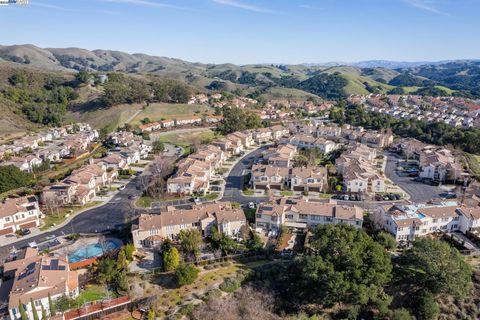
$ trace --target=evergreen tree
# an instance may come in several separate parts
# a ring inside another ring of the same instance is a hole
[[[31,306],[33,317],[34,320],[39,320],[39,318],[37,310],[33,301],[33,299],[31,299],[30,304],[31,302]]]
[[[19,302],[19,311],[21,318],[21,320],[28,320],[28,316],[27,316],[25,308],[22,302],[21,301],[20,299]]]
[[[45,320],[47,319],[47,314],[45,309],[42,303],[41,308],[41,310],[42,318],[40,319]]]
[[[50,313],[50,317],[51,315],[52,317],[56,315],[56,309],[55,305],[52,300],[51,297],[50,292],[48,295],[48,300]]]

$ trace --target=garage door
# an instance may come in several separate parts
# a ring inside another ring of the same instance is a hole
[[[304,187],[302,186],[294,186],[294,191],[304,191]]]
[[[270,189],[275,190],[281,190],[282,188],[282,186],[280,185],[270,185]]]
[[[320,192],[320,188],[318,187],[311,187],[308,189],[312,192]]]
[[[20,228],[29,228],[36,227],[36,222],[34,221],[32,222],[31,222],[24,224],[20,225]]]
[[[0,230],[0,235],[5,235],[11,233],[13,233],[13,231],[12,227],[11,227],[4,229]]]

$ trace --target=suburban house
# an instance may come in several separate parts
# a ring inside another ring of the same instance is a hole
[[[32,307],[35,308],[37,315],[41,315],[43,308],[47,314],[50,314],[50,308],[49,297],[53,301],[63,296],[74,298],[78,296],[79,292],[78,272],[69,270],[68,258],[66,256],[54,257],[46,255],[38,255],[37,249],[32,248],[28,248],[23,251],[21,256],[15,260],[4,263],[4,278],[10,279],[2,283],[2,290],[6,290],[10,292],[8,299],[8,307],[10,319],[22,319],[19,307],[20,302],[22,304],[28,319],[34,319],[34,313]]]
[[[275,147],[270,148],[263,153],[263,158],[266,160],[268,165],[279,167],[284,167],[288,168],[291,164],[291,162],[296,154],[296,147],[292,145],[282,145]]]
[[[384,175],[382,171],[377,168],[376,155],[376,149],[358,143],[349,146],[347,150],[336,160],[335,165],[338,173],[342,175],[343,179],[344,191],[355,193],[374,193],[385,192],[386,188]]]
[[[357,228],[361,228],[363,221],[363,211],[360,207],[354,206],[339,205],[333,200],[326,202],[317,202],[306,199],[289,198],[284,197],[280,198],[272,198],[267,202],[261,203],[257,209],[255,223],[256,227],[268,230],[273,229],[277,230],[283,225],[288,227],[305,229],[308,228],[313,228],[317,225],[322,224],[330,224],[343,223],[351,225]]]
[[[328,190],[328,175],[327,168],[323,167],[297,167],[291,169],[289,176],[290,185],[290,189],[295,191],[310,192],[324,192]]]
[[[184,117],[179,117],[175,118],[175,124],[176,126],[187,125],[198,125],[202,124],[202,117],[200,116],[188,116]]]
[[[8,160],[1,163],[1,165],[13,165],[20,169],[21,171],[32,172],[33,172],[34,168],[39,166],[43,163],[42,158],[41,158],[36,155],[32,154],[27,154],[29,155],[23,156],[13,157]]]
[[[272,140],[273,136],[273,135],[272,131],[268,128],[260,128],[258,129],[252,130],[252,137],[256,144],[259,144],[266,143]]]
[[[229,135],[229,137],[235,137],[240,140],[245,149],[251,146],[255,143],[253,139],[252,134],[247,131],[243,132],[235,132]]]
[[[419,176],[425,178],[431,179],[435,181],[457,180],[462,176],[463,168],[461,164],[456,161],[455,156],[452,155],[451,151],[443,148],[432,149],[426,148],[420,153],[419,162],[420,169]]]
[[[360,139],[361,143],[373,148],[382,148],[389,147],[393,142],[393,135],[391,131],[387,131],[389,132],[380,133],[376,132],[366,132],[362,135]]]
[[[288,186],[288,178],[290,169],[285,167],[278,167],[267,165],[253,165],[252,170],[251,176],[251,180],[250,184],[254,190],[282,190]]]
[[[0,203],[0,235],[10,234],[22,229],[27,228],[38,227],[40,224],[40,220],[42,216],[42,212],[40,211],[38,202],[36,197],[32,195],[33,196],[26,196],[18,198],[8,198],[1,202]]]
[[[272,139],[275,140],[280,140],[282,137],[290,135],[290,130],[287,128],[283,126],[279,125],[276,125],[269,128],[271,130],[272,134]]]
[[[209,235],[212,227],[217,227],[219,232],[233,237],[238,235],[241,228],[247,224],[243,210],[233,208],[230,202],[221,202],[199,205],[193,205],[192,209],[176,209],[173,207],[169,207],[158,214],[142,214],[132,223],[132,230],[133,242],[137,249],[144,248],[153,248],[161,243],[165,239],[177,240],[178,236],[182,230],[195,229],[201,232],[203,236]]]
[[[208,163],[194,159],[188,158],[178,163],[177,173],[167,180],[167,192],[173,194],[180,194],[187,195],[196,192],[204,194],[209,190],[209,182],[212,169],[209,163]]]
[[[320,137],[321,138],[315,138],[312,136],[304,134],[296,134],[294,136],[282,139],[280,143],[286,144],[290,144],[298,148],[302,149],[317,148],[323,153],[329,153],[336,149],[336,144],[333,142]]]
[[[219,121],[223,120],[223,116],[206,116],[205,119],[206,123],[210,123],[208,124],[214,123],[221,122]]]
[[[420,236],[424,236],[436,232],[451,232],[458,231],[465,232],[480,228],[480,209],[462,206],[454,202],[431,201],[430,203],[422,204],[394,205],[380,206],[375,213],[374,220],[378,228],[384,229],[393,235],[397,241],[411,241]]]

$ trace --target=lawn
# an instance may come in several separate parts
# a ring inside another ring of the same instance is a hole
[[[153,103],[143,109],[129,124],[136,125],[141,124],[141,119],[148,118],[152,121],[158,121],[164,119],[171,119],[177,117],[199,115],[208,115],[212,113],[213,109],[207,106],[203,105],[174,104],[158,103]]]
[[[101,300],[106,297],[107,293],[105,289],[105,287],[97,285],[87,285],[85,289],[86,290],[81,291],[77,299],[76,300],[82,304],[82,305],[88,302]]]
[[[43,224],[40,228],[41,232],[42,231],[46,230],[53,226],[57,226],[65,221],[67,213],[69,217],[74,215],[80,211],[96,206],[102,203],[101,201],[95,201],[85,205],[81,207],[63,207],[58,209],[58,212],[45,214],[45,218],[43,220]]]
[[[293,191],[287,190],[283,190],[285,191],[281,191],[280,194],[280,195],[284,197],[288,196],[292,196],[294,195]]]
[[[480,177],[480,156],[468,153],[463,153],[466,162],[472,174],[477,177]]]
[[[185,147],[189,146],[193,144],[197,141],[201,143],[208,143],[217,138],[221,137],[221,136],[208,129],[204,129],[204,130],[184,132],[180,132],[164,133],[156,135],[152,134],[151,139],[154,140],[156,139],[164,143],[167,143]]]
[[[207,201],[211,201],[215,200],[219,197],[219,193],[215,192],[214,192],[207,194],[205,197],[205,198]]]
[[[139,207],[146,208],[151,207],[152,202],[156,201],[151,197],[149,196],[142,196],[137,200],[136,205]]]

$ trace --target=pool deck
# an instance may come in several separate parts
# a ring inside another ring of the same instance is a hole
[[[99,244],[102,241],[108,242],[110,241],[114,243],[119,249],[123,245],[122,241],[116,238],[106,237],[107,238],[97,237],[84,237],[86,238],[81,238],[71,244],[58,249],[53,251],[52,253],[57,256],[62,256],[66,255],[67,256],[76,251],[91,245]]]

